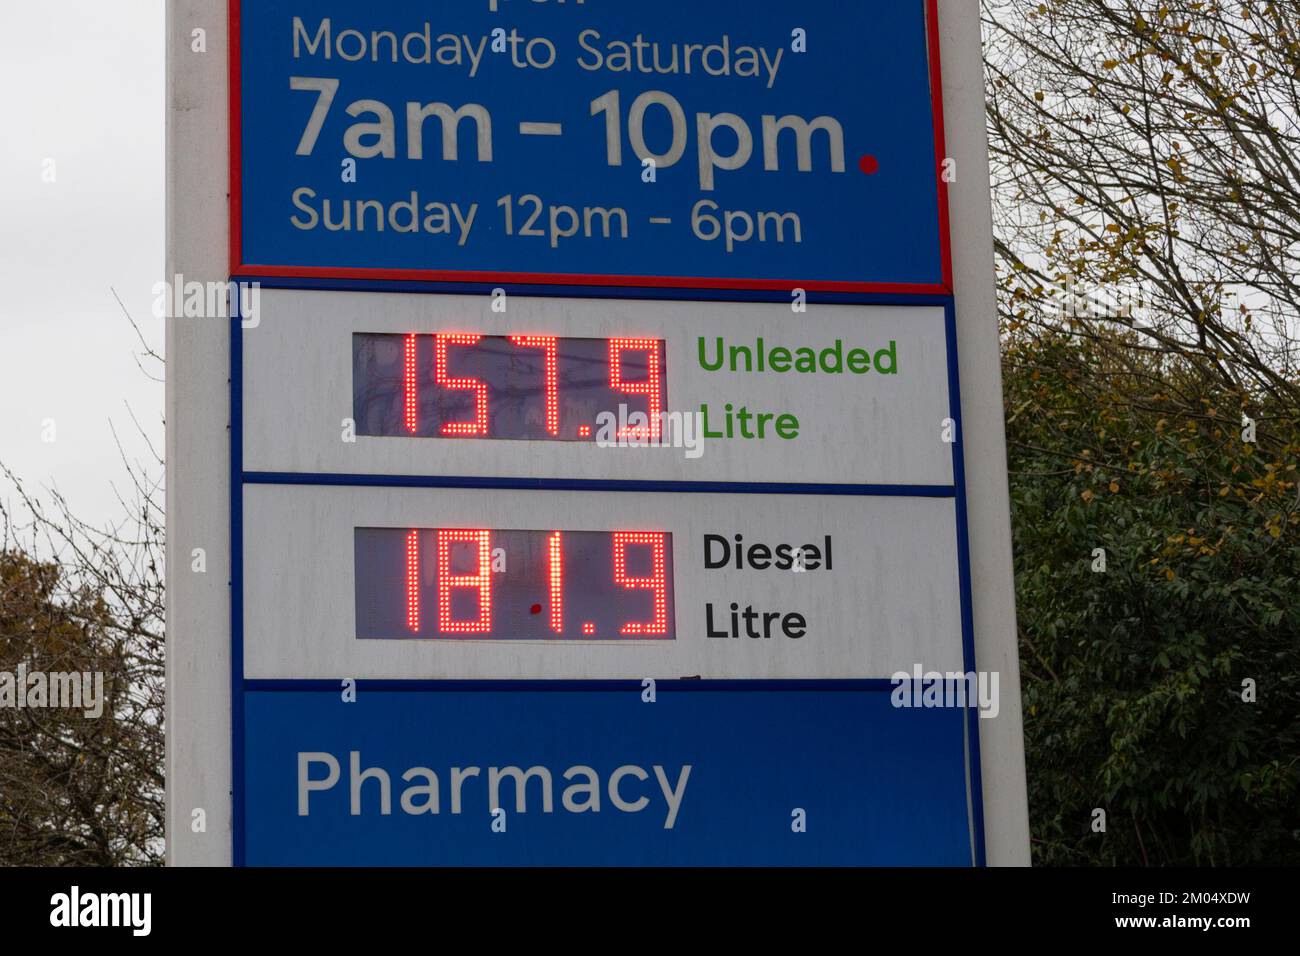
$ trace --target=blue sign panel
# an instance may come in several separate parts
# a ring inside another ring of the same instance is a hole
[[[237,53],[232,110],[232,271],[241,275],[741,289],[807,289],[849,292],[943,293],[949,288],[933,0],[805,0],[796,4],[742,0],[587,1],[489,0],[230,0]]]
[[[789,682],[662,682],[648,703],[638,682],[362,685],[354,703],[342,702],[337,685],[272,685],[246,693],[243,807],[246,863],[257,865],[525,865],[838,865],[971,865],[972,845],[963,742],[963,709],[895,709],[888,690],[846,680],[807,685]]]

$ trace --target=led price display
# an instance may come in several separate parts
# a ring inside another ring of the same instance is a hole
[[[379,436],[594,441],[598,433],[597,415],[606,411],[617,416],[620,405],[627,405],[629,423],[615,437],[657,440],[661,413],[666,406],[665,341],[651,338],[565,338],[541,335],[489,335],[445,332],[432,334],[357,334],[353,336],[353,385],[354,415],[360,435]]]
[[[599,531],[357,528],[354,541],[357,637],[386,639],[421,638],[549,640],[675,639],[671,533],[658,531]]]

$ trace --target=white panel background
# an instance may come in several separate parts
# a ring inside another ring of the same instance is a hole
[[[368,488],[328,486],[245,486],[245,677],[292,679],[388,678],[555,679],[608,678],[885,678],[918,662],[928,669],[963,670],[953,499],[914,498]],[[673,641],[358,640],[355,636],[353,531],[358,527],[472,527],[557,530],[664,530],[673,532],[677,640]],[[834,571],[703,569],[703,534],[744,534],[746,544],[820,543],[825,534],[833,535]],[[808,621],[808,634],[800,639],[707,639],[704,604],[710,601],[729,618],[730,601],[764,610],[800,611]]]
[[[880,484],[952,484],[951,445],[942,441],[942,421],[949,416],[946,343],[942,308],[820,305],[798,315],[787,305],[509,297],[507,313],[493,313],[489,296],[265,290],[260,292],[260,324],[243,332],[246,471],[376,474]],[[593,443],[358,436],[355,444],[342,441],[342,420],[353,416],[352,332],[412,333],[555,334],[562,337],[653,337],[666,339],[667,409],[695,411],[708,402],[711,430],[719,431],[725,403],[755,411],[795,413],[801,425],[798,438],[709,439],[700,458],[687,459],[681,450],[664,448],[601,448]],[[898,374],[755,373],[707,372],[699,366],[697,336],[708,337],[710,357],[719,334],[728,345],[753,345],[761,335],[767,348],[807,346],[820,352],[841,338],[844,355],[857,346],[873,352],[897,341]]]

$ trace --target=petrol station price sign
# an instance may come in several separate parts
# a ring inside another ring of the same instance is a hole
[[[939,65],[938,0],[785,3],[592,0],[230,0],[230,271],[243,300],[230,327],[230,495],[222,500],[179,459],[177,487],[230,514],[231,824],[235,864],[874,863],[967,865],[983,861],[978,719],[966,710],[894,707],[888,688],[899,671],[973,672],[972,593]],[[178,215],[179,248],[203,245]],[[179,384],[181,417],[198,417]]]
[[[454,3],[234,0],[232,271],[245,275],[648,286],[934,292],[949,288],[933,5],[922,0],[858,3],[812,0],[758,15],[753,0],[668,1],[655,3],[476,0]]]

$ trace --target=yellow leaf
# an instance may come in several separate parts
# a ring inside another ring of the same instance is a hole
[[[1117,494],[1120,489],[1119,483],[1112,481],[1109,485],[1109,489],[1112,494]]]
[[[1116,59],[1109,59],[1103,62],[1103,67],[1108,70],[1113,70],[1118,66],[1120,61]]]

